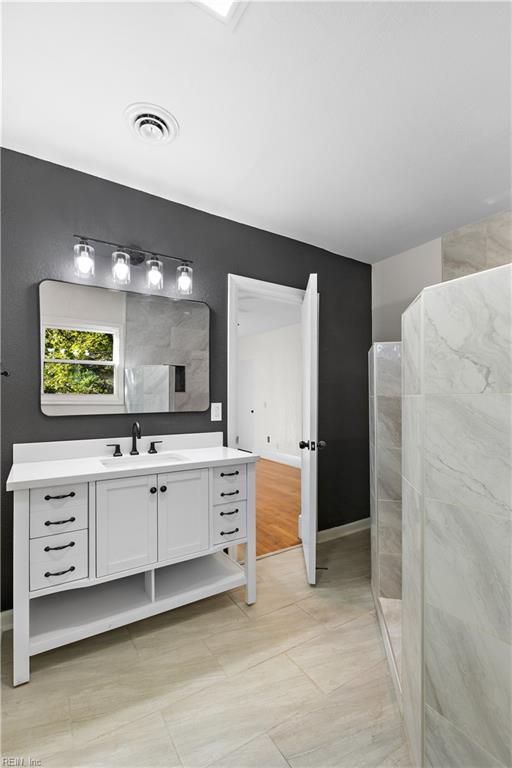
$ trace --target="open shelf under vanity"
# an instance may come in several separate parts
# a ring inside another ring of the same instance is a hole
[[[99,584],[32,598],[30,602],[30,655],[34,655],[65,644],[77,641],[222,592],[244,585],[246,580],[243,567],[222,552],[213,554],[128,576]]]

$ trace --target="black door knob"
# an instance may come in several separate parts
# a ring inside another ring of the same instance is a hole
[[[150,488],[150,492],[151,494],[155,494],[157,491],[157,487],[154,487],[154,486]]]
[[[160,490],[162,493],[166,492],[167,488],[167,486],[166,485],[162,485],[160,488]]]
[[[309,450],[309,441],[307,441],[301,440],[299,443],[299,448],[302,449],[308,448]]]
[[[320,440],[317,444],[318,449],[320,450],[324,449],[327,445],[326,441]]]

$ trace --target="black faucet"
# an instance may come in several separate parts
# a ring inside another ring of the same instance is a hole
[[[135,421],[132,426],[132,448],[129,455],[139,455],[137,448],[137,439],[141,439],[141,428],[139,422]]]

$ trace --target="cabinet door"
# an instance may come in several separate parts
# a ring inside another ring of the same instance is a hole
[[[97,576],[105,576],[155,562],[157,558],[157,475],[113,479],[96,482],[97,509],[96,516],[97,558]]]
[[[167,560],[208,549],[209,543],[208,469],[179,471],[158,476],[159,495],[158,520],[158,548],[159,560]]]

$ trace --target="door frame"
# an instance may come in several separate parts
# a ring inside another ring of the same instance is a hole
[[[227,446],[237,449],[236,439],[238,430],[238,375],[237,371],[238,353],[238,336],[237,332],[238,320],[238,298],[240,292],[259,298],[272,299],[301,306],[305,295],[305,290],[295,288],[229,273],[228,278],[227,346]]]

